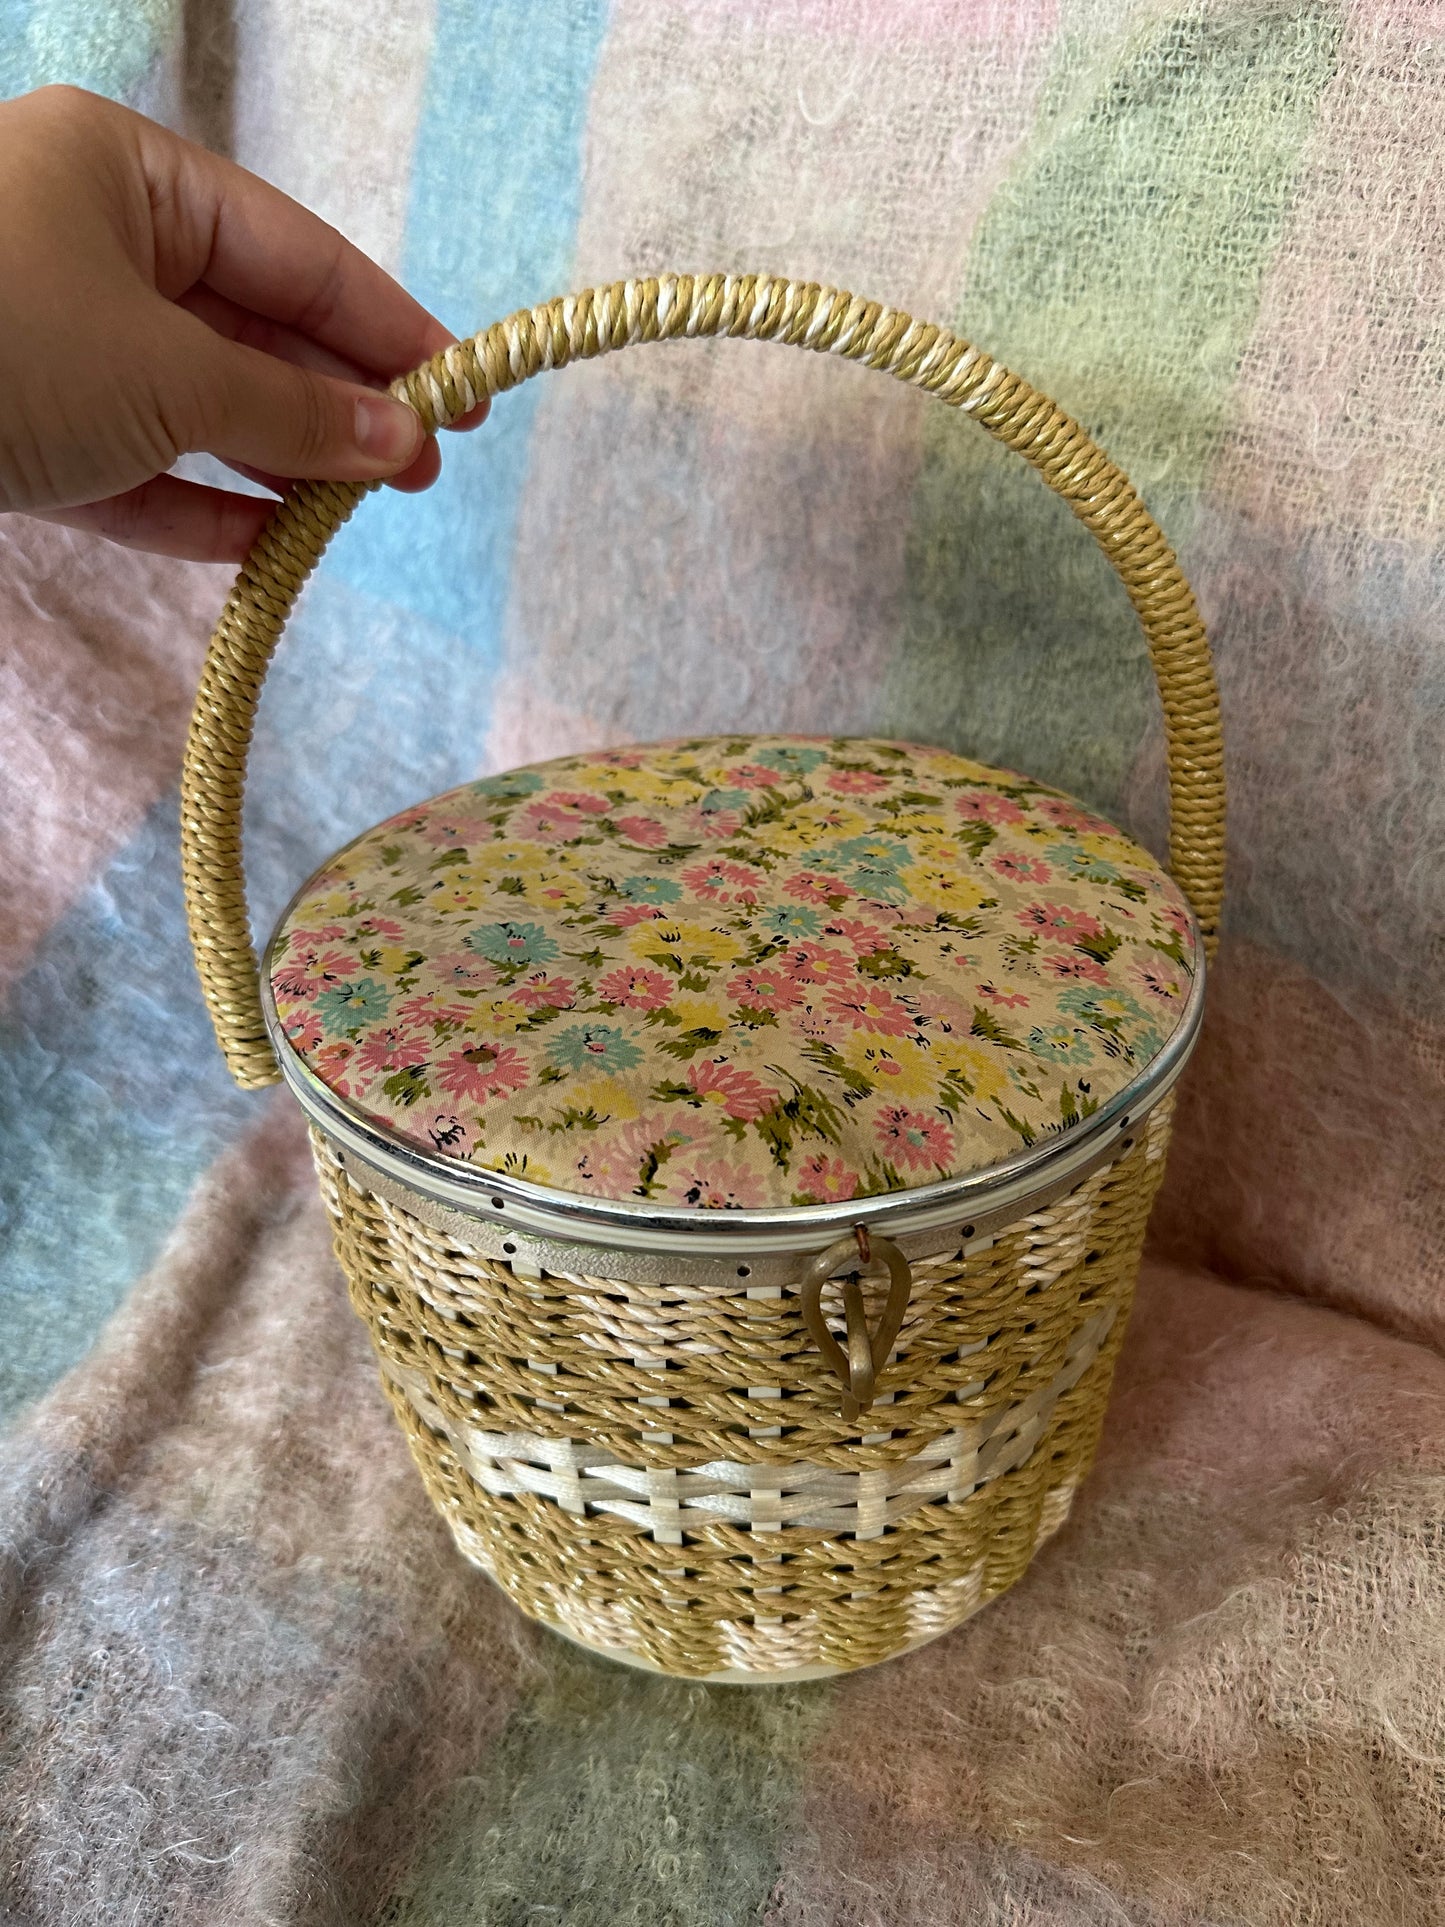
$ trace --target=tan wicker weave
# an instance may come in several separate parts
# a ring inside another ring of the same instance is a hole
[[[584,1643],[679,1676],[777,1679],[865,1667],[947,1631],[1020,1578],[1039,1543],[1060,1526],[1094,1454],[1169,1134],[1166,1099],[1120,1159],[987,1244],[915,1264],[910,1316],[880,1399],[862,1425],[841,1418],[836,1383],[820,1366],[794,1293],[749,1294],[726,1272],[711,1286],[650,1286],[572,1273],[525,1276],[354,1181],[319,1132],[312,1140],[353,1303],[370,1328],[388,1394],[431,1494],[465,1553],[493,1575],[529,1614]],[[758,1417],[786,1416],[786,1444]]]
[[[911,1295],[891,1359],[876,1351],[880,1396],[862,1414],[820,1356],[796,1283],[745,1283],[750,1268],[722,1260],[628,1267],[599,1232],[592,1267],[554,1268],[474,1218],[407,1188],[314,1128],[315,1160],[355,1306],[370,1328],[387,1390],[429,1489],[464,1553],[493,1573],[525,1611],[586,1644],[641,1665],[695,1678],[797,1678],[870,1664],[943,1633],[1020,1577],[1039,1542],[1060,1525],[1094,1453],[1168,1137],[1171,1097],[1136,1109],[1082,1177],[1040,1188],[1021,1205],[911,1245]],[[959,406],[1028,460],[1091,530],[1127,588],[1147,637],[1165,712],[1171,804],[1170,862],[1213,953],[1222,888],[1224,807],[1219,703],[1207,644],[1191,593],[1161,533],[1124,477],[1069,417],[1019,379],[950,333],[842,292],[763,277],[668,277],[615,284],[518,313],[393,384],[433,429],[540,371],[634,343],[716,334],[780,341],[863,361]],[[240,821],[246,760],[261,679],[304,579],[366,488],[306,483],[278,508],[239,577],[212,639],[188,741],[182,789],[183,862],[190,933],[215,1031],[238,1083],[258,1087],[278,1080],[244,905]],[[876,1337],[885,1287],[871,1278],[821,1291],[829,1330],[855,1326],[861,1288]]]

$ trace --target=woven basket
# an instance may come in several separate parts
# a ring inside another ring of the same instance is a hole
[[[305,1107],[338,1252],[423,1478],[459,1545],[531,1615],[608,1656],[682,1676],[746,1682],[805,1678],[875,1663],[943,1633],[1020,1578],[1039,1543],[1060,1525],[1094,1453],[1168,1136],[1173,1087],[1194,1043],[1222,892],[1224,814],[1219,699],[1194,600],[1159,530],[1122,474],[1054,404],[952,334],[848,294],[759,276],[632,280],[518,313],[393,384],[433,430],[538,372],[635,343],[718,335],[785,342],[864,363],[939,396],[1024,457],[1094,533],[1140,615],[1164,703],[1171,805],[1170,868],[1190,969],[1168,1032],[1136,1050],[1091,1007],[1112,1055],[1103,1092],[1039,1128],[995,1106],[1022,1135],[1014,1155],[957,1156],[914,1185],[892,1165],[831,1199],[808,1192],[731,1210],[705,1194],[664,1200],[571,1177],[541,1179],[481,1125],[426,1139],[360,1100],[277,1006],[276,961],[297,938],[293,912],[259,971],[244,905],[240,824],[246,759],[261,679],[303,581],[366,487],[305,483],[282,502],[243,569],[212,639],[190,733],[183,780],[182,848],[191,939],[218,1041],[243,1087],[287,1081]],[[803,757],[778,738],[772,766],[790,771],[858,751],[853,787],[885,784],[864,765],[906,755],[900,745],[833,745]],[[387,843],[378,830],[305,885],[298,902],[320,902]],[[1020,779],[967,766],[1000,795],[1076,807]],[[665,786],[682,766],[674,745],[658,767],[641,751],[617,759]],[[728,1111],[732,1138],[753,1144],[755,1108]],[[1004,1027],[978,1031],[1002,1062],[1018,1045]],[[909,910],[879,890],[880,912],[914,933]],[[667,1091],[700,1109],[702,1079]],[[597,1024],[568,1048],[610,1048]],[[1040,968],[1015,932],[1006,953]],[[368,985],[339,989],[363,1014]],[[1121,874],[1083,856],[1086,879]],[[727,929],[746,933],[750,911],[736,906]],[[681,746],[705,763],[718,743]]]

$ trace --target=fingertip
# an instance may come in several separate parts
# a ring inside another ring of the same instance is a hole
[[[403,493],[418,493],[430,488],[439,477],[442,464],[441,452],[434,438],[428,436],[419,455],[410,466],[387,480],[386,486]]]
[[[380,392],[365,392],[357,396],[355,404],[355,440],[357,449],[366,460],[381,470],[392,468],[403,470],[416,460],[427,437],[421,419],[408,405]]]

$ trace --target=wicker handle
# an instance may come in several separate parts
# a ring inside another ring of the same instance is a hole
[[[1223,885],[1224,795],[1219,701],[1208,644],[1192,593],[1165,538],[1123,474],[1069,416],[986,354],[944,330],[845,292],[763,276],[711,276],[629,280],[518,312],[393,383],[392,392],[415,407],[430,432],[466,414],[480,398],[509,390],[539,372],[637,343],[710,336],[773,340],[853,359],[915,385],[974,416],[995,438],[1022,455],[1092,532],[1130,595],[1146,636],[1164,708],[1171,807],[1170,868],[1195,909],[1209,952],[1214,946]],[[237,579],[210,642],[187,743],[181,793],[182,855],[188,926],[201,981],[218,1040],[237,1082],[248,1088],[274,1083],[280,1074],[264,1023],[244,897],[241,827],[244,774],[261,682],[292,605],[331,538],[374,484],[303,483],[278,505]]]

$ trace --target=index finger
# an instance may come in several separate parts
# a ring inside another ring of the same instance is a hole
[[[318,216],[250,171],[143,121],[142,155],[155,211],[155,270],[158,289],[172,298],[201,282],[232,302],[303,334],[375,375],[389,378],[407,371],[451,344],[456,338],[385,271]]]

